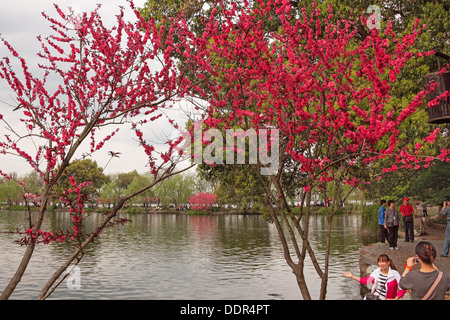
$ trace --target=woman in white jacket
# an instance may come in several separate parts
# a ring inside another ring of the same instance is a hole
[[[394,264],[390,258],[386,254],[382,254],[377,258],[378,267],[367,277],[363,278],[352,275],[351,271],[341,274],[345,277],[353,279],[364,285],[368,283],[372,283],[371,296],[381,300],[396,300],[401,298],[406,292],[406,290],[399,290],[398,285],[400,281],[401,277]]]

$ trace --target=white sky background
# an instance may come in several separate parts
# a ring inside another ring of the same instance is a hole
[[[119,6],[123,6],[125,10],[125,20],[135,18],[129,7],[128,1],[122,0],[25,0],[6,1],[2,0],[0,4],[0,33],[16,50],[26,60],[31,72],[38,70],[37,64],[41,59],[36,56],[41,49],[40,44],[36,37],[41,34],[43,38],[54,33],[48,21],[42,16],[41,11],[45,12],[52,17],[56,17],[57,13],[52,3],[56,3],[65,13],[70,5],[75,10],[91,12],[98,3],[102,4],[100,12],[105,25],[109,27],[113,25],[119,12]],[[122,126],[120,130],[100,151],[95,151],[91,159],[96,160],[99,166],[104,167],[110,158],[107,151],[121,152],[120,158],[114,158],[107,166],[105,173],[129,172],[135,169],[141,173],[148,171],[146,166],[147,160],[143,148],[139,147],[134,132]],[[15,172],[20,175],[31,172],[32,168],[24,161],[16,157],[0,155],[0,170],[6,173]],[[5,115],[5,120],[14,107],[13,93],[5,80],[0,79],[0,114]],[[174,138],[179,134],[162,120],[145,130],[141,127],[146,139],[153,133],[160,137],[167,136]],[[178,109],[174,109],[169,115],[184,129],[185,113]],[[5,56],[12,57],[1,42],[0,47],[0,59]],[[134,0],[135,7],[142,7],[146,0]],[[13,115],[18,119],[21,114],[16,111]],[[84,143],[89,145],[91,139],[87,139]],[[21,76],[21,69],[17,69],[17,74]],[[4,127],[0,129],[0,132],[4,132]],[[151,141],[162,142],[157,139]],[[110,130],[104,134],[109,134]],[[4,124],[0,123],[0,127]]]

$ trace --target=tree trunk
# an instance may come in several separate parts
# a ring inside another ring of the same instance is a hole
[[[33,242],[30,244],[28,244],[26,250],[18,267],[15,273],[1,295],[0,300],[7,300],[11,295],[21,280],[23,275],[25,272],[33,254],[35,247],[35,243]],[[35,223],[33,227],[32,235],[30,235],[30,239],[33,234],[40,229],[44,218],[44,215],[47,209],[47,203],[51,187],[48,182],[43,190],[42,197],[43,201],[42,201],[40,209],[36,218]]]
[[[21,262],[14,275],[4,290],[1,296],[0,295],[0,300],[5,300],[9,299],[9,298],[14,291],[16,287],[20,282],[34,251],[35,245],[36,244],[31,244],[29,245],[28,245],[24,254],[22,258]]]
[[[117,204],[113,209],[111,213],[109,213],[105,219],[90,235],[86,240],[77,247],[71,255],[54,273],[44,286],[41,291],[37,299],[39,300],[43,300],[47,298],[61,282],[61,281],[52,288],[52,287],[74,260],[79,259],[78,256],[83,254],[83,249],[88,245],[89,245],[117,214],[122,208],[126,202],[140,194],[148,190],[161,181],[166,179],[173,175],[178,174],[187,170],[194,166],[191,165],[177,172],[173,172],[175,165],[173,165],[166,170],[164,174],[145,187],[119,200]]]
[[[301,293],[304,300],[311,300],[311,296],[308,289],[305,279],[304,272],[303,273],[304,268],[304,264],[303,263],[299,263],[296,268],[293,269],[293,272],[296,277],[296,280]]]
[[[69,266],[79,255],[83,253],[83,249],[92,242],[95,237],[103,230],[112,218],[114,218],[127,200],[128,199],[123,199],[113,210],[106,218],[101,225],[97,227],[95,231],[91,233],[89,237],[78,247],[75,250],[71,255],[54,273],[41,290],[41,292],[37,299],[39,300],[43,300],[51,294],[55,288],[52,291],[51,288]]]

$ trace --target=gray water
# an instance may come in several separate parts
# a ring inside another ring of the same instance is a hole
[[[234,299],[239,300],[287,300],[302,299],[294,276],[284,260],[279,238],[274,225],[258,216],[224,215],[200,216],[144,214],[123,216],[133,221],[124,225],[106,229],[98,240],[87,248],[85,255],[79,266],[79,288],[65,280],[48,299],[113,299],[182,300],[186,299],[203,300],[215,299],[220,300]],[[343,215],[335,218],[333,231],[327,299],[361,300],[360,287],[357,282],[341,276],[342,272],[349,270],[359,275],[359,248],[373,240],[361,233],[361,217],[357,215]],[[39,244],[26,273],[11,299],[35,299],[44,283],[72,251],[68,243],[58,244],[49,245]],[[0,291],[4,288],[19,264],[24,248],[13,243],[18,235],[0,233]],[[324,244],[326,235],[324,217],[314,216],[310,227],[311,241],[319,260],[323,263]],[[26,213],[14,211],[0,211],[0,231],[12,230],[19,226],[25,227]],[[50,213],[45,222],[45,230],[70,229],[70,218],[68,213]],[[320,280],[311,264],[306,267],[307,283],[313,299],[318,299],[320,288]],[[101,215],[93,214],[91,222],[100,221]]]

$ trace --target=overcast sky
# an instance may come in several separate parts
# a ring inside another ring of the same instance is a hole
[[[44,0],[14,0],[14,1],[0,1],[0,34],[26,59],[30,69],[34,71],[39,59],[36,54],[41,50],[40,45],[36,38],[37,35],[46,36],[53,33],[47,20],[41,15],[42,10],[51,16],[57,14],[52,4],[56,2],[64,12],[70,6],[76,11],[92,11],[98,3],[103,4],[100,12],[106,25],[111,26],[114,22],[121,6],[127,8],[125,18],[134,18],[130,11],[128,3],[124,0],[56,0],[52,1]],[[131,140],[135,135],[124,128],[116,138],[92,157],[101,167],[105,166],[109,159],[108,151],[121,152],[121,157],[113,159],[106,168],[106,173],[127,172],[135,169],[141,173],[146,171],[146,158],[142,148],[138,148],[138,142]],[[20,175],[32,171],[31,167],[24,162],[19,161],[17,157],[13,158],[0,155],[0,169],[4,172],[16,172]],[[12,91],[4,80],[0,79],[0,114],[6,115],[11,112],[13,106]],[[173,137],[177,134],[166,125],[162,128],[148,128],[149,132],[153,132],[158,136],[166,135]],[[0,44],[0,58],[9,55],[3,44]],[[175,114],[177,122],[182,125],[187,116]],[[138,7],[144,4],[146,0],[135,0],[134,4]]]

